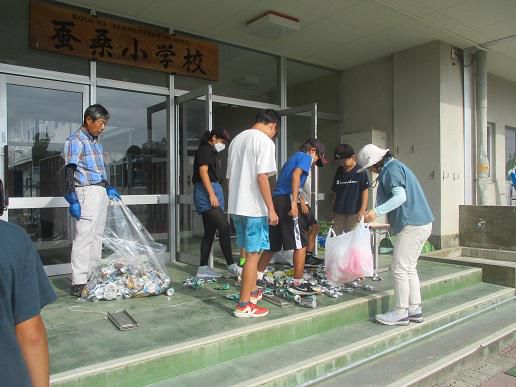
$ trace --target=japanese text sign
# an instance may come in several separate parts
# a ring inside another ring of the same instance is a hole
[[[33,0],[31,4],[30,27],[30,44],[32,48],[95,60],[178,74],[215,81],[218,80],[218,47],[214,44],[176,35],[171,35],[155,30],[121,22],[117,20],[104,17],[91,16],[88,12],[79,11],[66,7]]]

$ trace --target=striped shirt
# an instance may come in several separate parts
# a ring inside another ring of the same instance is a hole
[[[64,148],[65,165],[72,164],[78,165],[74,175],[76,186],[85,186],[98,184],[105,180],[107,181],[106,176],[105,166],[103,158],[103,149],[97,138],[95,138],[88,132],[86,128],[82,127],[75,132],[65,141]]]

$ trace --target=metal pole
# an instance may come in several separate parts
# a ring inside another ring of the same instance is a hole
[[[178,214],[177,209],[178,194],[177,188],[179,187],[177,173],[178,158],[177,139],[178,135],[176,115],[175,94],[175,79],[174,75],[169,75],[169,92],[167,113],[168,129],[168,152],[167,156],[168,160],[168,170],[167,168],[168,182],[169,210],[168,225],[170,262],[175,262],[178,249],[176,236],[179,229],[179,222],[177,218]]]
[[[476,69],[476,99],[477,121],[477,179],[478,195],[477,204],[482,205],[487,205],[487,182],[489,175],[489,162],[487,154],[487,53],[484,51],[477,52]]]

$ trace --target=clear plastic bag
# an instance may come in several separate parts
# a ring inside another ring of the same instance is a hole
[[[126,205],[119,201],[110,201],[107,211],[107,218],[103,238],[103,247],[109,250],[113,253],[101,260],[98,266],[93,270],[92,274],[81,295],[81,299],[96,301],[149,296],[163,294],[170,286],[170,278],[167,273],[159,258],[165,251],[165,246],[154,241],[152,237]]]
[[[373,275],[374,269],[372,253],[370,242],[370,233],[368,225],[361,221],[354,230],[340,235],[336,235],[332,227],[328,232],[325,249],[325,268],[328,279],[332,282],[338,284],[344,284],[352,281],[360,277],[369,277]]]

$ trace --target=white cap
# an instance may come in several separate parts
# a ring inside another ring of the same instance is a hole
[[[382,160],[385,155],[390,149],[383,149],[373,144],[368,144],[362,148],[359,152],[357,156],[357,162],[360,168],[357,172],[362,172]]]

